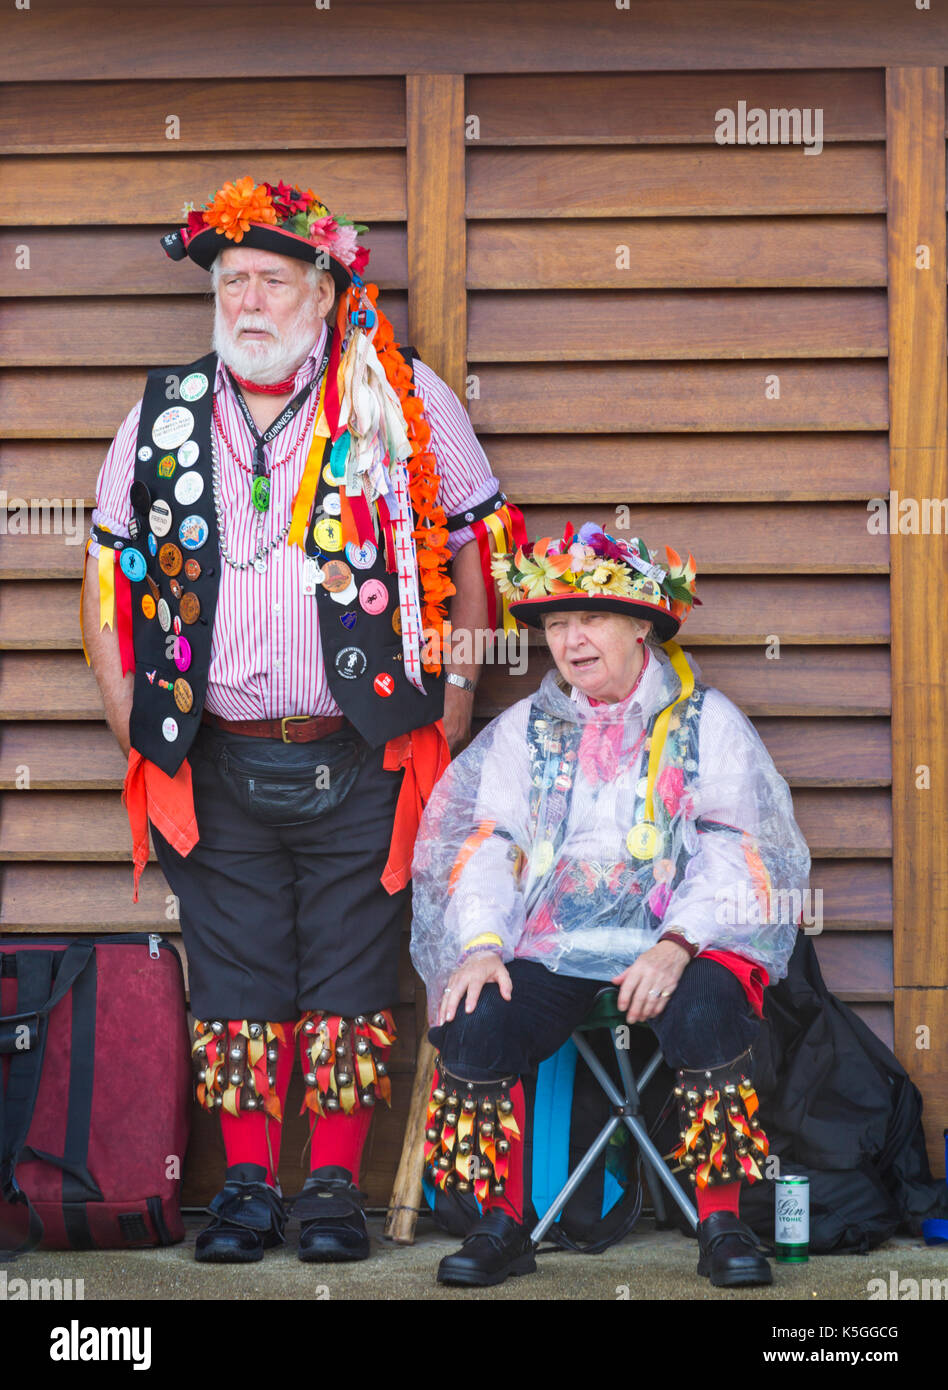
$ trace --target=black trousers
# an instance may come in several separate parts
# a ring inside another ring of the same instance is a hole
[[[384,746],[372,751],[351,726],[313,743],[296,744],[228,734],[202,724],[190,754],[199,842],[187,857],[179,856],[152,825],[157,858],[179,903],[181,927],[188,958],[192,1008],[197,1019],[234,1018],[287,1021],[312,1008],[349,1016],[390,1006],[397,998],[400,937],[407,890],[390,896],[379,881],[387,859],[402,773],[383,770]]]
[[[483,987],[474,1012],[468,1015],[461,1004],[452,1022],[430,1029],[428,1038],[440,1051],[445,1068],[456,1078],[483,1083],[534,1072],[540,1063],[558,1050],[588,1013],[598,992],[609,984],[554,973],[538,962],[516,959],[507,965],[513,986],[511,1001],[504,1000],[496,983]],[[663,1012],[647,1024],[658,1037],[666,1063],[674,1069],[713,1067],[733,1060],[756,1041],[760,1025],[737,978],[718,962],[698,958],[687,965]]]

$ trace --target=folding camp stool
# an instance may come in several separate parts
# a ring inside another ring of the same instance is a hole
[[[663,1185],[685,1215],[693,1230],[698,1226],[698,1216],[694,1206],[682,1192],[670,1170],[649,1137],[642,1113],[640,1095],[662,1061],[662,1052],[659,1046],[637,1079],[634,1075],[627,1048],[622,1046],[619,1029],[627,1026],[625,1017],[618,1009],[618,989],[610,987],[599,992],[589,1013],[572,1035],[572,1042],[594,1075],[611,1104],[613,1112],[597,1137],[531,1234],[532,1243],[538,1244],[590,1170],[620,1124],[625,1124],[637,1143],[648,1170],[650,1190],[657,1218],[664,1221],[665,1209],[661,1189]],[[622,1087],[621,1092],[605,1069],[584,1035],[601,1028],[608,1029],[612,1039]]]

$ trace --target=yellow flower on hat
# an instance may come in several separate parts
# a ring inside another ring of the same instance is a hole
[[[520,592],[519,587],[511,583],[509,577],[511,557],[506,553],[494,556],[491,561],[491,573],[502,596],[510,598],[518,597]]]
[[[625,566],[615,560],[601,559],[593,570],[579,576],[578,583],[589,594],[613,594],[625,597],[631,597],[633,592],[631,583]]]

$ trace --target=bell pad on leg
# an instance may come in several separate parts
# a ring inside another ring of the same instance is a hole
[[[317,1011],[308,1011],[297,1023],[294,1031],[299,1038],[306,1091],[300,1114],[308,1109],[318,1116],[341,1112],[351,1114],[357,1107],[368,1108],[374,1106],[379,1098],[391,1105],[391,1084],[386,1063],[379,1050],[391,1048],[396,1038],[395,1024],[390,1010],[381,1010],[369,1016],[360,1015],[350,1019]]]
[[[282,1107],[276,1091],[276,1070],[280,1047],[289,1045],[285,1030],[280,1023],[243,1020],[195,1021],[192,1051],[197,1070],[196,1100],[209,1112],[219,1108],[233,1116],[250,1111],[262,1111],[277,1121],[282,1121]]]
[[[751,1054],[749,1050],[731,1062],[700,1070],[679,1070],[674,1094],[678,1100],[681,1143],[669,1157],[678,1161],[678,1169],[685,1168],[698,1189],[738,1181],[754,1182],[763,1178],[761,1168],[769,1152],[768,1140],[760,1124],[758,1098],[751,1081]]]
[[[427,1110],[424,1151],[424,1162],[432,1167],[433,1181],[440,1187],[466,1192],[472,1190],[481,1204],[491,1195],[502,1196],[508,1169],[511,1143],[521,1139],[509,1090],[518,1078],[512,1077],[497,1082],[479,1083],[465,1081],[448,1073],[439,1059]]]

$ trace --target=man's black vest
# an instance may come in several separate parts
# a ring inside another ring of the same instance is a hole
[[[211,354],[183,368],[165,368],[149,373],[142,405],[132,492],[133,536],[122,548],[142,557],[129,556],[122,564],[131,579],[135,677],[130,733],[131,745],[170,776],[175,774],[187,755],[197,731],[206,696],[213,629],[222,564],[213,492],[211,456],[212,405],[218,358]],[[362,569],[352,563],[344,548],[320,551],[313,534],[314,525],[339,511],[321,512],[328,495],[338,495],[338,482],[329,482],[331,442],[326,444],[314,510],[307,527],[306,550],[327,573],[328,561],[342,562],[351,572],[356,593],[342,605],[322,583],[316,583],[320,642],[330,691],[341,710],[373,748],[394,736],[437,721],[443,713],[444,675],[421,675],[427,694],[420,693],[406,677],[399,631],[398,576],[385,570],[385,550],[381,538],[372,564]],[[178,394],[170,401],[167,392],[172,382]]]

